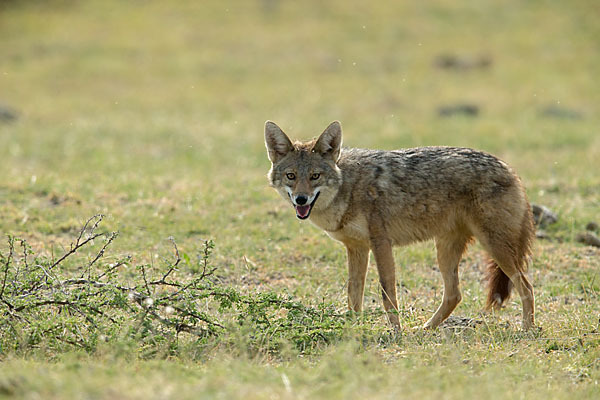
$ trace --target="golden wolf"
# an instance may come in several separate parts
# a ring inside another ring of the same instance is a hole
[[[299,219],[309,219],[330,236],[344,244],[347,250],[349,275],[348,288],[348,307],[358,313],[362,307],[369,251],[373,252],[381,284],[384,307],[392,324],[399,327],[395,272],[392,246],[431,239],[435,240],[438,264],[444,283],[443,300],[435,313],[423,327],[434,328],[441,324],[461,301],[458,273],[458,265],[468,244],[476,237],[491,257],[487,270],[488,289],[487,308],[500,307],[508,297],[514,285],[522,300],[523,328],[528,329],[534,326],[534,296],[532,287],[525,274],[534,233],[531,209],[520,180],[508,165],[490,154],[466,148],[450,147],[426,147],[389,151],[343,148],[341,125],[336,121],[330,124],[318,139],[305,142],[292,142],[275,123],[267,121],[265,125],[265,142],[272,167],[268,174],[269,184],[293,205]]]

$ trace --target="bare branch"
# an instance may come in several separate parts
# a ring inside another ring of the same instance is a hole
[[[146,277],[145,266],[143,263],[141,266],[142,275],[145,286],[148,296],[151,296],[151,293],[148,282]]]
[[[90,274],[91,268],[100,258],[104,256],[105,251],[107,248],[113,241],[118,235],[118,232],[112,232],[105,243],[93,259],[89,262],[87,267],[86,270],[81,276],[85,275],[86,271],[89,279],[90,278]]]
[[[72,245],[69,251],[68,251],[60,258],[56,261],[50,266],[49,270],[53,269],[67,258],[78,251],[79,249],[83,247],[97,238],[101,236],[105,236],[105,233],[95,233],[90,236],[85,240],[83,242],[79,242],[79,238],[73,247],[73,243]]]
[[[30,251],[29,247],[26,241],[24,240],[20,240],[20,244],[22,248],[23,254],[22,259],[25,265],[25,268],[28,269],[29,267],[28,258]]]
[[[3,297],[5,289],[9,270],[13,259],[14,251],[14,238],[13,238],[9,236],[8,239],[9,247],[9,251],[8,255],[4,261],[4,267],[5,265],[2,286],[0,290],[0,299],[3,299]]]
[[[98,280],[109,274],[113,271],[122,266],[126,264],[126,262],[124,261],[120,261],[111,266],[104,272],[97,277]],[[127,259],[129,260],[130,258],[128,255]]]
[[[173,237],[172,236],[168,238],[172,243],[174,247],[175,255],[176,259],[169,269],[163,276],[160,281],[165,282],[167,278],[178,266],[181,260],[181,259],[177,245]]]

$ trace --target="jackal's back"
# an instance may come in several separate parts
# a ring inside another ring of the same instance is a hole
[[[346,198],[347,211],[355,214],[360,213],[366,215],[376,213],[381,215],[388,231],[396,243],[403,243],[431,238],[443,232],[484,222],[489,225],[492,219],[500,219],[513,212],[520,220],[529,207],[519,178],[507,164],[490,154],[466,148],[452,147],[422,147],[401,150],[387,151],[356,149],[344,149],[338,162],[343,178],[339,194],[340,198]]]
[[[402,150],[386,151],[355,149],[344,149],[338,163],[342,172],[348,172],[347,177],[356,183],[369,185],[379,190],[379,195],[392,198],[413,196],[417,198],[426,197],[426,194],[442,197],[444,201],[462,197],[483,198],[497,195],[519,182],[515,174],[504,162],[487,153],[466,148],[448,147],[423,147]]]

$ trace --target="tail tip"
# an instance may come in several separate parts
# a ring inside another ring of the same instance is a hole
[[[496,309],[500,309],[504,303],[510,296],[512,285],[508,277],[499,267],[495,261],[490,260],[487,270],[488,292],[486,308],[487,310]]]
[[[490,294],[490,298],[488,300],[486,307],[487,310],[496,310],[501,308],[504,302],[504,300],[502,296],[499,292],[494,292]]]

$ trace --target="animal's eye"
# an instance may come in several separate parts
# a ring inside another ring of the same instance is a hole
[[[310,178],[312,180],[316,180],[320,178],[320,173],[313,173]]]
[[[293,173],[287,173],[286,176],[289,180],[294,180],[295,178],[295,174]]]

